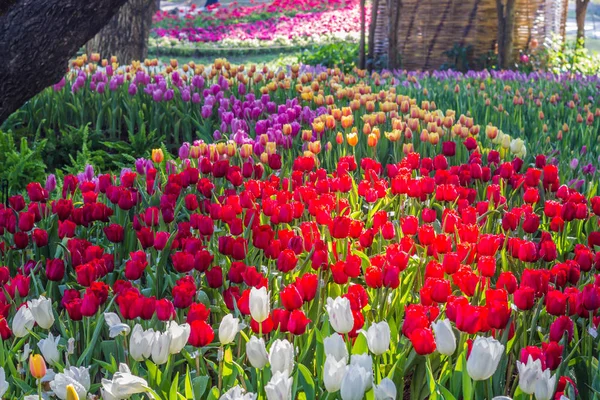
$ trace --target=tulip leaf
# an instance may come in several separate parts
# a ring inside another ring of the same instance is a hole
[[[368,349],[368,344],[366,338],[364,334],[359,334],[356,338],[356,339],[352,348],[352,354],[363,354],[367,353]]]
[[[194,400],[197,400],[201,399],[207,388],[210,380],[208,376],[198,376],[192,379],[193,395]]]
[[[184,380],[184,388],[185,398],[188,399],[194,399],[194,394],[190,375],[189,364],[186,368],[186,372]]]
[[[315,384],[312,375],[306,366],[302,364],[298,364],[298,369],[300,380],[299,380],[307,399],[315,399]]]
[[[169,400],[178,400],[178,391],[177,393],[179,378],[179,373],[177,372],[173,380],[169,390]]]
[[[208,396],[208,400],[218,400],[220,396],[220,393],[217,387],[212,387],[210,391]]]

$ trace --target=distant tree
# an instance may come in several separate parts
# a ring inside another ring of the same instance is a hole
[[[576,11],[577,33],[577,40],[578,44],[580,43],[584,43],[585,37],[585,22],[586,16],[589,0],[575,0],[576,6]]]
[[[68,67],[68,60],[105,25],[119,10],[126,0],[5,0],[0,3],[0,123],[32,97],[47,87],[59,81]]]
[[[360,29],[359,52],[359,68],[364,70],[366,65],[365,60],[365,52],[366,16],[366,0],[360,0],[360,6],[359,4],[360,14]]]
[[[147,56],[147,46],[153,15],[157,9],[157,0],[128,0],[115,16],[107,23],[97,35],[86,44],[86,51],[88,54],[95,53],[100,53],[102,57],[116,56],[120,64],[129,63],[134,60],[144,60]]]
[[[496,0],[498,25],[497,41],[498,51],[498,66],[502,69],[510,69],[514,61],[513,48],[514,50],[514,34],[515,12],[515,6],[516,0]]]
[[[388,44],[388,69],[392,70],[398,68],[398,32],[399,24],[400,12],[402,8],[402,0],[387,0],[388,2],[389,33]]]

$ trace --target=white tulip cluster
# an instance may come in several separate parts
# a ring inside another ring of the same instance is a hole
[[[517,360],[517,367],[519,374],[519,388],[525,393],[530,395],[534,393],[537,400],[549,400],[553,398],[556,375],[552,376],[550,370],[548,369],[542,371],[541,360],[533,360],[531,355],[529,355],[526,363],[523,363]]]
[[[140,377],[133,375],[127,365],[122,362],[119,366],[119,371],[114,374],[112,380],[102,379],[102,387],[101,392],[103,400],[116,400],[129,399],[133,394],[145,393],[148,389],[148,385],[147,381]]]
[[[328,298],[326,308],[329,316],[329,320],[336,333],[324,339],[324,346],[326,357],[323,373],[324,388],[331,393],[340,391],[340,395],[343,400],[361,400],[367,391],[373,388],[373,360],[369,354],[353,354],[348,365],[349,354],[344,341],[341,335],[346,334],[354,328],[354,321],[349,300],[339,297],[335,299]],[[383,321],[371,325],[367,331],[360,332],[365,335],[370,352],[377,356],[389,351],[391,336],[390,328],[387,322]],[[374,387],[375,399],[380,400],[396,400],[397,390],[394,383],[389,378],[383,378],[380,383]]]
[[[167,322],[167,330],[164,332],[158,332],[151,329],[145,330],[137,323],[131,333],[130,342],[130,354],[133,359],[138,362],[151,357],[153,362],[157,365],[161,365],[167,362],[170,355],[179,353],[186,344],[191,332],[190,326],[186,323],[179,325],[174,321]]]

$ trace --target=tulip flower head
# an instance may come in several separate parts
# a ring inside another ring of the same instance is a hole
[[[260,324],[265,321],[268,317],[270,312],[269,295],[265,287],[257,289],[253,286],[250,292],[249,303],[250,313],[253,319]]]
[[[42,355],[38,354],[31,354],[29,360],[29,366],[31,375],[36,379],[42,379],[46,374],[47,370],[46,363]]]
[[[354,326],[354,320],[350,306],[350,302],[347,298],[337,297],[336,299],[328,298],[326,308],[329,315],[329,320],[335,331],[341,334],[346,334],[352,330]]]
[[[470,377],[476,381],[489,379],[495,372],[504,353],[504,346],[496,339],[478,336],[473,343],[472,349],[467,362],[467,371]]]

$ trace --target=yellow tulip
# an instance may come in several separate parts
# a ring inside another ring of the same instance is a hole
[[[69,384],[66,388],[66,399],[69,400],[79,400],[79,397],[73,385]]]
[[[153,149],[152,152],[152,161],[155,163],[161,163],[164,159],[164,154],[161,148],[157,149]]]
[[[47,370],[46,363],[42,355],[38,354],[30,355],[29,364],[30,372],[33,377],[37,379],[43,378],[46,374]]]

